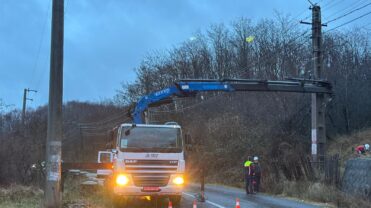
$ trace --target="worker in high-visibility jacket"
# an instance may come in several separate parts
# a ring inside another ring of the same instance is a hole
[[[248,159],[245,161],[244,166],[245,183],[246,194],[250,194],[251,190],[250,192],[250,187],[249,184],[250,186],[251,175],[250,177],[251,171],[251,166],[253,162],[251,160],[251,156],[248,156]]]

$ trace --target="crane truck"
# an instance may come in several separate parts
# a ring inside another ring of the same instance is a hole
[[[223,80],[181,80],[176,82],[171,86],[162,90],[144,96],[136,103],[135,107],[130,113],[133,119],[134,123],[125,123],[115,128],[111,135],[111,142],[115,154],[113,173],[107,180],[108,188],[112,191],[114,206],[119,207],[124,207],[129,197],[148,196],[152,197],[157,196],[167,196],[176,207],[180,202],[185,180],[186,167],[184,154],[185,150],[185,146],[190,144],[190,139],[182,136],[182,128],[176,123],[172,122],[162,125],[144,124],[143,119],[144,112],[150,107],[172,102],[172,97],[188,97],[195,96],[198,92],[213,91],[222,91],[226,92],[245,91],[274,91],[293,92],[316,93],[331,93],[331,86],[327,81],[305,80],[297,80],[277,81],[230,79]]]

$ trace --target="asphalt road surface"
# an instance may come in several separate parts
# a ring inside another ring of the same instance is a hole
[[[276,197],[268,196],[263,194],[249,195],[247,196],[244,191],[245,190],[240,189],[221,186],[213,185],[207,185],[205,194],[206,196],[206,202],[202,203],[197,201],[197,208],[234,208],[236,204],[236,198],[240,198],[240,208],[253,208],[257,207],[262,208],[294,208],[298,207],[303,208],[315,208],[320,206],[313,205],[291,200]],[[159,199],[157,204],[155,203],[143,200],[135,200],[130,203],[128,207],[133,208],[168,208],[168,201],[165,199]],[[195,200],[195,196],[198,192],[199,188],[195,185],[192,185],[187,188],[183,194],[181,204],[179,208],[193,208],[193,201]],[[177,208],[174,205],[173,208]]]
[[[202,202],[197,202],[197,208],[235,208],[236,202],[236,198],[239,198],[241,208],[253,208],[257,207],[262,208],[316,208],[321,206],[309,204],[304,203],[297,201],[262,194],[246,195],[245,191],[242,189],[216,185],[206,185],[205,191],[206,201],[201,203]],[[134,208],[168,208],[168,199],[161,199],[149,201],[145,199],[140,199],[136,198],[130,200],[127,207]],[[172,206],[175,208],[193,208],[193,201],[197,198],[195,197],[200,191],[200,187],[196,184],[189,184],[183,193],[181,203],[179,207]],[[96,173],[88,173],[85,175],[89,178],[96,178]]]

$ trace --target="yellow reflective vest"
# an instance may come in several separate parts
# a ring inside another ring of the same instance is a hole
[[[244,167],[249,167],[252,163],[253,162],[248,160],[244,163]]]

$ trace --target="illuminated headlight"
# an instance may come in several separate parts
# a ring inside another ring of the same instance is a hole
[[[173,183],[177,185],[181,185],[184,184],[184,178],[182,176],[178,176],[173,179]]]
[[[121,174],[119,174],[116,179],[116,184],[122,186],[123,186],[128,184],[129,180],[128,176]]]

